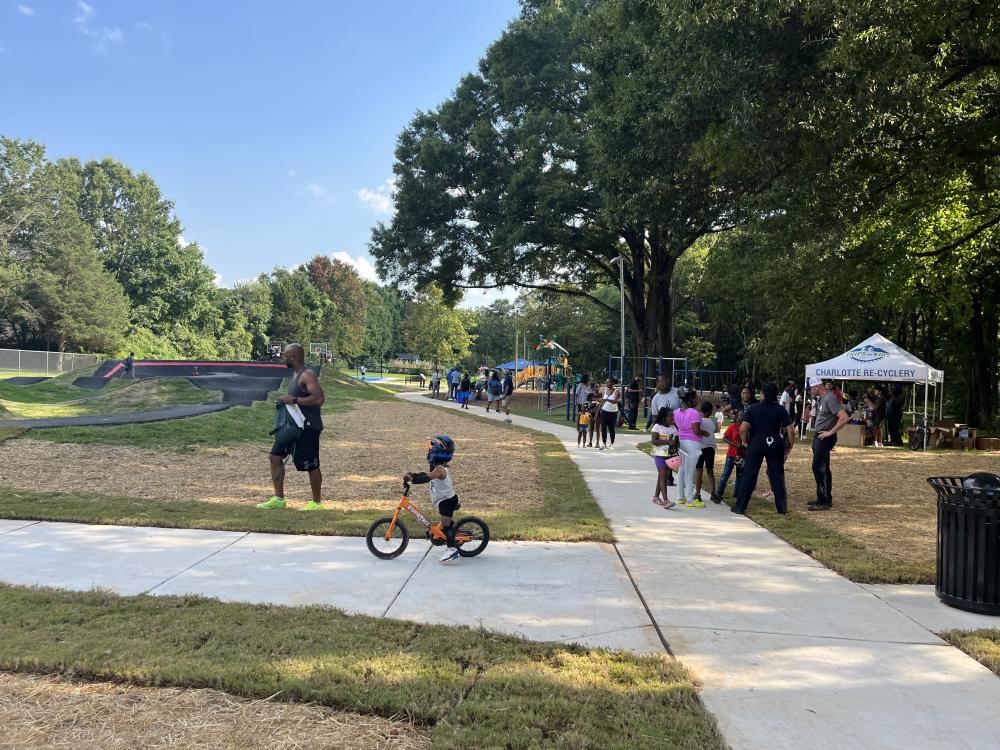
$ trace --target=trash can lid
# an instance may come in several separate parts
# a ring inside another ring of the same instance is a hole
[[[963,488],[971,490],[1000,491],[1000,476],[987,472],[976,472],[966,477],[962,480],[962,484]]]

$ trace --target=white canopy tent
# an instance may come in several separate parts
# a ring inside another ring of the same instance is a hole
[[[883,336],[875,334],[848,351],[832,359],[806,366],[805,372],[807,385],[826,379],[883,382],[910,382],[924,385],[924,419],[926,424],[928,412],[929,390],[932,386],[938,389],[934,403],[943,410],[943,390],[944,374],[942,370],[937,370]]]

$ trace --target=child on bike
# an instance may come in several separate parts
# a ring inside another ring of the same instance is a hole
[[[455,560],[460,556],[455,540],[453,521],[453,515],[461,506],[453,485],[448,464],[453,458],[455,447],[453,440],[446,435],[439,434],[429,440],[427,458],[430,470],[425,472],[406,473],[403,478],[404,483],[421,484],[429,483],[430,496],[441,517],[441,526],[447,538],[447,549],[439,559],[443,563]]]

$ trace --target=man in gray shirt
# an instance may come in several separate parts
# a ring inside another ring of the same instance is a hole
[[[815,433],[812,447],[813,455],[812,468],[817,488],[816,499],[808,503],[808,511],[823,511],[832,508],[832,476],[830,466],[830,453],[838,441],[836,435],[848,421],[849,415],[838,397],[833,392],[833,380],[825,380],[812,386],[810,392],[819,400],[815,424]]]

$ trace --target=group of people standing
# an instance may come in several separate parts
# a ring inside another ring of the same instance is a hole
[[[448,387],[447,401],[456,401],[464,409],[468,409],[470,400],[481,400],[485,396],[487,402],[486,409],[488,413],[492,406],[498,414],[504,409],[506,422],[511,423],[510,408],[514,390],[513,378],[510,372],[497,369],[487,371],[483,368],[474,376],[468,371],[463,371],[459,368],[451,368],[443,378]],[[431,397],[436,399],[440,396],[442,377],[440,370],[435,369],[431,376]]]
[[[601,450],[610,450],[614,449],[617,428],[621,419],[620,408],[621,394],[616,378],[608,377],[605,385],[597,388],[592,384],[590,373],[583,373],[575,393],[575,400],[577,412],[578,446],[595,447]],[[593,445],[595,434],[597,438],[597,446]]]

